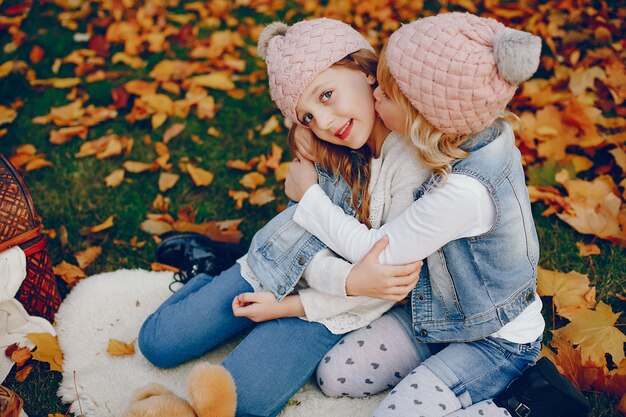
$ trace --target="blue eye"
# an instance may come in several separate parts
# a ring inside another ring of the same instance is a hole
[[[324,92],[320,97],[321,101],[324,101],[322,102],[329,100],[331,97],[333,92],[331,90]]]
[[[308,126],[308,124],[312,121],[313,117],[310,113],[307,113],[303,118],[301,122],[302,122],[303,125]]]

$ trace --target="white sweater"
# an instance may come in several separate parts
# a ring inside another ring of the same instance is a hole
[[[345,281],[353,265],[340,258],[329,249],[324,249],[316,254],[303,273],[304,288],[298,289],[306,315],[305,320],[323,323],[332,333],[342,334],[367,325],[379,317],[393,306],[393,302],[362,296],[347,296],[345,292]],[[404,137],[392,132],[387,137],[382,147],[380,156],[371,160],[369,190],[370,196],[370,208],[369,219],[374,229],[382,226],[386,221],[405,211],[413,203],[413,190],[427,179],[429,172],[423,165],[417,162],[414,148]],[[263,291],[262,286],[249,267],[244,256],[238,261],[242,268],[242,275],[256,291]]]

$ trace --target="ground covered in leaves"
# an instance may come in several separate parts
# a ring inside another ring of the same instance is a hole
[[[414,0],[213,0],[208,2],[171,0],[66,0],[44,1],[0,0],[0,149],[23,173],[43,219],[55,270],[64,293],[85,276],[121,268],[166,269],[154,262],[154,248],[161,234],[170,230],[194,230],[221,241],[246,243],[263,223],[286,206],[282,185],[288,159],[283,119],[268,97],[264,65],[254,50],[262,26],[277,19],[292,23],[306,17],[325,16],[340,19],[359,29],[377,49],[401,23],[441,11],[466,10],[542,36],[544,46],[538,76],[523,84],[510,107],[524,122],[518,130],[518,144],[522,151],[541,244],[539,291],[544,299],[547,328],[544,351],[574,383],[584,390],[594,407],[593,417],[626,414],[626,371],[624,327],[626,246],[626,137],[625,2],[563,0],[509,2],[464,0],[429,2]],[[37,350],[15,346],[5,352],[17,363],[6,383],[25,399],[27,413],[32,416],[63,415],[67,408],[55,395],[63,359],[54,340],[32,334]],[[132,341],[111,341],[107,354],[133,354]]]

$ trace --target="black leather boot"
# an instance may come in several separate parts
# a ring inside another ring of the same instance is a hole
[[[544,357],[531,367],[519,378],[511,382],[502,394],[494,399],[494,403],[507,409],[513,417],[585,417],[590,409],[590,404],[583,394],[578,390],[574,384],[561,374],[550,360]]]
[[[193,232],[168,232],[161,236],[162,240],[156,249],[156,258],[158,262],[176,267],[182,270],[176,280],[184,283],[200,272],[204,272],[214,276],[233,265],[237,259],[244,254],[245,250],[241,244],[224,243],[214,241],[204,235]]]

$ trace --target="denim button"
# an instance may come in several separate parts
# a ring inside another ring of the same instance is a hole
[[[280,295],[284,295],[285,293],[285,288],[281,285],[280,284],[277,288],[277,291]]]
[[[419,334],[421,335],[419,336],[425,337],[429,334],[428,333],[425,329],[422,329]]]
[[[418,300],[420,301],[424,301],[425,299],[425,297],[423,293],[420,293],[417,297]]]
[[[302,266],[304,265],[306,261],[305,260],[302,256],[298,256],[297,259],[299,265]]]

